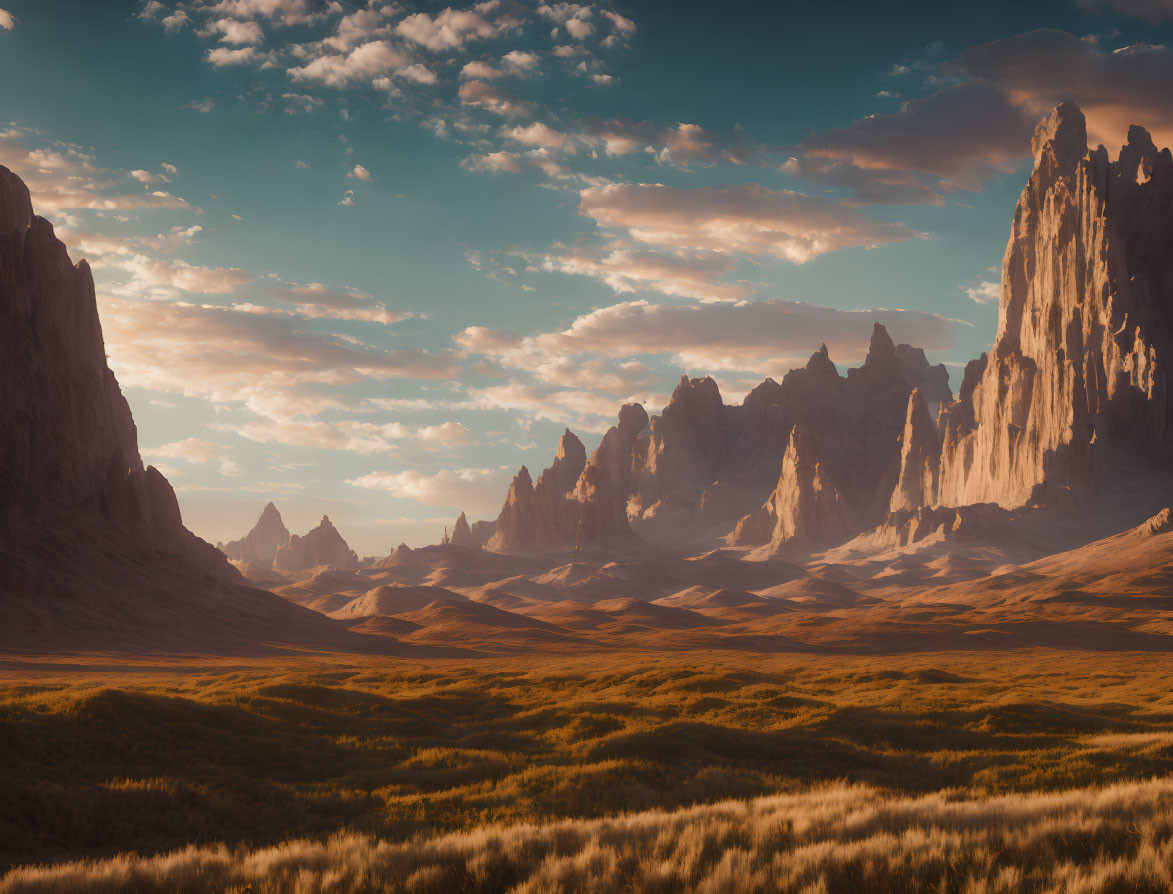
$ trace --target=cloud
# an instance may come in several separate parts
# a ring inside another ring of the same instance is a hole
[[[832,201],[787,190],[773,191],[756,184],[705,187],[688,189],[655,184],[613,184],[585,189],[580,194],[580,213],[594,219],[601,227],[625,230],[635,242],[680,250],[716,252],[754,256],[770,255],[796,263],[804,263],[826,253],[852,247],[870,248],[913,238],[917,235],[901,224],[881,221]]]
[[[341,387],[391,378],[451,379],[459,370],[449,357],[416,348],[384,349],[352,338],[305,330],[303,320],[291,314],[246,306],[224,307],[173,301],[106,301],[102,316],[105,339],[111,362],[122,384],[206,399],[218,403],[238,403],[266,419],[285,420],[312,416],[341,403],[331,395]]]
[[[276,299],[295,308],[298,315],[313,319],[332,319],[366,321],[390,325],[412,317],[412,313],[392,311],[365,292],[351,289],[331,289],[319,283],[304,284],[283,284],[272,291]]]
[[[819,344],[826,342],[835,361],[847,363],[864,359],[874,322],[884,323],[895,340],[933,351],[944,351],[953,347],[957,322],[935,314],[901,309],[840,310],[812,304],[773,299],[731,303],[661,304],[640,300],[620,303],[581,315],[565,330],[524,337],[474,327],[465,330],[453,339],[466,353],[494,357],[507,367],[530,370],[553,358],[633,358],[645,355],[662,355],[677,364],[700,371],[729,369],[776,375],[804,362]]]
[[[505,138],[526,146],[560,149],[564,149],[568,147],[570,139],[566,134],[556,130],[541,122],[535,122],[528,125],[503,128],[501,133]]]
[[[336,203],[340,206],[350,207],[355,204],[354,200],[355,192],[352,188],[345,191],[343,199]]]
[[[979,304],[997,303],[1001,296],[1001,284],[997,281],[982,281],[965,287],[966,293],[970,299]]]
[[[844,204],[854,207],[877,204],[905,205],[914,204],[944,204],[942,186],[928,183],[916,172],[876,168],[861,168],[851,163],[827,158],[793,157],[782,164],[782,169],[792,175],[808,181],[847,191],[848,195],[844,200]]]
[[[341,88],[360,80],[369,80],[377,76],[408,65],[409,61],[406,55],[386,41],[378,40],[363,44],[344,54],[330,54],[317,57],[304,65],[288,69],[288,74],[293,80],[300,81],[318,82],[329,86]]]
[[[197,294],[227,294],[250,282],[252,277],[240,268],[201,267],[189,265],[181,260],[166,261],[144,255],[136,255],[129,259],[113,263],[132,274],[132,287],[147,288],[161,287],[175,289]]]
[[[4,9],[0,9],[0,30],[7,31],[12,31],[19,22],[12,13]]]
[[[464,83],[459,87],[458,96],[463,105],[476,107],[507,118],[528,117],[533,111],[533,104],[517,98],[500,88],[475,79]]]
[[[425,449],[449,449],[473,443],[472,434],[464,425],[454,422],[428,426],[407,426],[397,422],[380,423],[352,420],[341,420],[328,422],[309,420],[284,420],[250,424],[239,427],[237,434],[259,443],[278,443],[290,446],[347,451],[361,455],[376,455],[397,452],[407,441],[414,447]]]
[[[322,17],[330,6],[318,0],[220,0],[213,7],[216,11],[236,19],[248,20],[264,18],[282,25],[297,25],[306,24]]]
[[[219,47],[208,50],[206,57],[207,61],[214,67],[222,67],[245,64],[255,61],[259,55],[255,47],[248,46],[233,49]]]
[[[486,62],[475,60],[467,63],[462,67],[459,75],[461,79],[475,79],[490,80],[502,77],[502,72]]]
[[[570,249],[545,255],[539,262],[543,270],[593,278],[605,284],[618,293],[629,293],[644,290],[655,291],[666,295],[723,301],[743,299],[749,295],[749,289],[742,284],[722,282],[736,267],[734,260],[723,254],[711,252],[683,252],[675,254],[626,248],[614,248],[600,255],[581,250]]]
[[[603,15],[610,20],[613,30],[617,33],[630,35],[635,33],[637,29],[636,25],[632,20],[612,11],[607,10],[603,10]]]
[[[474,10],[455,10],[448,8],[435,16],[420,12],[408,16],[398,24],[397,31],[402,36],[433,51],[458,48],[475,39],[488,39],[496,36],[500,29]]]
[[[260,25],[255,22],[243,22],[229,18],[225,18],[212,21],[207,29],[208,34],[221,34],[220,42],[237,46],[254,46],[262,42],[264,38],[264,33]]]
[[[476,513],[491,513],[499,509],[509,475],[502,469],[475,468],[461,468],[428,473],[415,470],[407,470],[396,472],[374,472],[345,482],[356,487],[389,492],[394,497],[429,505],[450,507],[455,510]]]
[[[1059,30],[1043,29],[970,47],[961,53],[960,66],[967,75],[995,83],[1015,102],[1025,106],[1034,120],[1064,99],[1074,100],[1085,112],[1091,144],[1102,143],[1115,149],[1124,141],[1129,124],[1138,123],[1150,130],[1158,146],[1173,146],[1173,96],[1166,85],[1173,82],[1173,51],[1163,45],[1137,44],[1110,50],[1094,38],[1080,38]],[[1029,156],[1029,139],[1020,152]]]
[[[118,192],[126,176],[98,166],[90,153],[74,145],[53,141],[37,149],[27,150],[25,143],[34,139],[44,142],[37,134],[15,128],[0,131],[0,154],[6,165],[23,179],[31,192],[38,212],[48,217],[60,219],[63,212],[78,210],[125,211],[148,209],[181,209],[189,207],[185,200],[164,191],[138,192],[129,195]]]
[[[809,157],[844,162],[865,170],[920,171],[936,175],[959,187],[977,189],[983,179],[998,171],[1011,171],[1028,152],[1035,119],[995,85],[972,82],[948,87],[922,99],[908,100],[897,112],[864,117],[843,128],[834,129],[804,140],[799,149]]]
[[[368,181],[371,179],[371,175],[368,169],[361,165],[356,164],[352,170],[347,175],[348,178],[363,181]]]
[[[518,72],[532,71],[537,68],[539,62],[539,58],[535,53],[518,50],[514,50],[505,54],[502,58],[502,63],[513,71]]]
[[[202,114],[207,114],[215,110],[215,103],[213,99],[207,96],[203,99],[198,101],[193,101],[183,106],[186,109],[191,109]]]
[[[731,163],[740,165],[760,163],[764,155],[763,148],[751,142],[744,133],[738,130],[726,135],[707,130],[695,124],[681,123],[667,127],[648,122],[634,122],[623,118],[601,119],[593,118],[584,122],[588,142],[598,145],[610,156],[624,156],[636,153],[650,154],[659,164],[686,166],[699,162],[710,164]]]
[[[142,451],[147,456],[152,457],[156,456],[173,459],[180,459],[194,463],[207,463],[221,459],[228,448],[221,444],[190,437],[185,439]]]
[[[418,84],[432,85],[438,83],[438,77],[435,72],[424,65],[419,63],[414,63],[400,70],[399,74],[403,77]]]

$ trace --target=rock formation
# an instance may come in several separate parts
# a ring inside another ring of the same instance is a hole
[[[841,469],[837,473],[828,468],[829,451],[816,440],[806,435],[800,425],[795,425],[784,458],[778,484],[764,507],[773,524],[770,534],[770,545],[776,549],[791,547],[802,549],[813,548],[846,540],[859,529],[851,507],[835,485],[835,479],[844,477]]]
[[[560,439],[553,462],[541,475],[535,486],[527,468],[523,465],[513,481],[488,543],[488,549],[500,552],[542,552],[568,547],[572,542],[578,519],[579,507],[571,504],[570,496],[586,464],[585,448],[575,434],[567,428]]]
[[[253,528],[246,536],[223,546],[222,550],[229,559],[266,568],[272,567],[278,549],[286,544],[290,537],[290,533],[285,526],[279,512],[273,503],[269,502],[265,507]]]
[[[471,530],[467,521],[465,513],[462,512],[455,523],[449,541],[450,545],[458,547],[472,548],[476,547]]]
[[[314,614],[247,586],[223,554],[184,528],[175,493],[161,472],[142,464],[132,414],[106,361],[92,277],[85,260],[74,266],[48,220],[35,216],[25,183],[0,166],[0,613],[4,618],[0,646],[18,649],[63,648],[187,648],[230,644],[339,640],[334,628]]]
[[[909,398],[905,422],[900,441],[900,466],[897,481],[889,503],[889,511],[912,510],[931,504],[937,489],[939,473],[940,445],[937,429],[919,389],[914,389]]]
[[[894,344],[883,326],[875,324],[866,362],[841,378],[823,345],[803,369],[791,371],[782,382],[784,405],[778,417],[791,425],[786,446],[778,451],[784,462],[768,500],[739,521],[727,539],[734,545],[771,544],[774,548],[827,546],[880,523],[886,515],[901,471],[902,431],[906,426],[910,405],[923,407],[924,415],[915,419],[933,429],[924,394],[937,405],[950,399],[945,367],[930,367],[921,350]],[[816,529],[803,531],[803,519],[815,521]],[[808,490],[817,486],[820,499],[812,501]],[[828,508],[832,493],[836,509]]]
[[[627,404],[620,409],[618,424],[607,431],[578,479],[572,498],[580,506],[573,541],[578,548],[630,539],[631,533],[627,511],[627,504],[633,481],[633,460],[637,455],[637,442],[648,423],[647,411],[639,404]]]
[[[1084,115],[1071,103],[1063,103],[1037,127],[1033,142],[1035,166],[1018,203],[1003,263],[997,337],[990,353],[970,363],[957,401],[944,409],[940,421],[943,442],[939,491],[925,502],[956,506],[987,501],[1010,507],[1026,503],[1041,488],[1082,490],[1109,475],[1166,465],[1171,457],[1169,367],[1173,337],[1173,160],[1168,149],[1158,152],[1146,130],[1135,125],[1114,163],[1102,146],[1088,153]]]
[[[358,567],[358,558],[325,514],[318,525],[304,536],[292,535],[286,544],[279,548],[275,556],[274,568],[287,571],[299,571],[325,565],[348,571],[356,571]]]

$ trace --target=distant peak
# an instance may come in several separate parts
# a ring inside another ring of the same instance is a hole
[[[865,361],[865,365],[896,356],[896,347],[885,327],[877,321],[874,325],[867,357]]]
[[[1087,153],[1087,133],[1085,115],[1074,102],[1064,101],[1057,106],[1036,126],[1032,139],[1032,151],[1037,169],[1048,145],[1061,172],[1068,174]]]

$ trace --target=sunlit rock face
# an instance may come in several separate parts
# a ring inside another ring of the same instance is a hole
[[[950,395],[945,367],[929,365],[921,350],[894,344],[884,328],[876,324],[865,364],[841,377],[822,346],[803,369],[788,374],[782,385],[787,390],[786,421],[791,427],[780,453],[781,467],[768,498],[737,522],[727,540],[733,545],[752,546],[768,544],[776,549],[825,547],[879,523],[885,516],[900,473],[901,437],[913,392],[923,404],[948,402]]]
[[[14,555],[0,558],[0,588],[30,593],[52,586],[68,570],[37,558],[35,545],[26,541],[39,523],[68,518],[74,534],[90,526],[140,556],[161,552],[192,563],[204,573],[226,582],[240,579],[221,553],[185,529],[174,493],[164,476],[152,467],[144,467],[138,450],[136,426],[114,375],[107,366],[91,271],[85,260],[74,265],[49,222],[34,214],[28,189],[18,177],[0,165],[0,540]]]
[[[1171,448],[1168,373],[1173,336],[1173,160],[1168,149],[1158,151],[1145,129],[1133,126],[1115,162],[1102,146],[1088,153],[1084,117],[1076,106],[1064,102],[1039,124],[1034,137],[1035,167],[1018,203],[1004,261],[997,337],[989,354],[969,363],[958,399],[941,413],[942,449],[938,492],[924,502],[958,506],[988,501],[1012,508],[1055,491],[1088,489],[1108,476],[1168,464]]]
[[[570,505],[569,497],[586,464],[585,448],[575,434],[568,429],[562,435],[552,464],[540,476],[535,487],[527,467],[522,466],[512,482],[506,499],[487,544],[489,549],[500,552],[544,552],[568,547],[573,541],[578,519],[578,507]]]
[[[327,516],[323,516],[318,526],[303,536],[292,535],[286,544],[279,548],[275,556],[274,567],[287,571],[296,571],[309,569],[324,565],[350,571],[358,570],[358,558],[331,522]]]
[[[267,568],[272,566],[278,550],[288,542],[290,534],[274,504],[270,502],[265,507],[257,522],[246,536],[238,540],[229,542],[221,549],[230,559]]]

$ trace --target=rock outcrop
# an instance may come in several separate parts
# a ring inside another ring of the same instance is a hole
[[[940,443],[937,429],[919,389],[914,389],[909,398],[904,427],[900,440],[900,466],[897,481],[889,503],[890,511],[912,510],[931,504],[937,489],[939,475]]]
[[[784,458],[778,484],[764,507],[773,523],[769,544],[776,550],[788,548],[811,549],[846,540],[859,529],[852,508],[836,486],[835,479],[844,477],[841,469],[837,472],[828,466],[826,447],[804,433],[801,425],[795,425]]]
[[[953,506],[989,501],[1009,508],[1027,503],[1038,489],[1082,491],[1113,475],[1167,465],[1171,457],[1169,368],[1173,341],[1173,164],[1168,148],[1158,152],[1146,130],[1133,125],[1115,162],[1102,146],[1088,153],[1084,115],[1071,103],[1063,103],[1038,126],[1034,138],[1035,167],[1018,202],[1003,265],[997,337],[990,353],[970,363],[957,401],[943,410],[940,422],[943,444],[938,492],[925,502]]]
[[[274,568],[286,571],[300,571],[322,566],[329,566],[347,571],[356,571],[358,567],[358,558],[325,514],[318,525],[304,536],[292,535],[286,544],[279,548],[274,559]]]
[[[288,542],[290,533],[284,524],[279,512],[273,503],[268,502],[255,525],[246,536],[223,546],[222,550],[229,559],[265,568],[271,568],[278,550]]]
[[[901,478],[902,431],[906,430],[910,406],[922,408],[913,421],[935,432],[924,395],[936,405],[949,400],[948,375],[943,366],[931,367],[921,350],[894,344],[884,327],[876,323],[865,363],[841,377],[823,345],[804,368],[790,372],[782,383],[786,398],[784,420],[791,424],[786,447],[780,451],[784,463],[768,500],[741,518],[727,539],[732,545],[753,546],[769,543],[775,548],[822,548],[880,523],[888,513],[892,496]],[[929,438],[929,431],[917,428],[919,441]],[[809,499],[816,485],[820,499]],[[816,525],[812,530],[802,531],[807,522]]]
[[[713,378],[682,378],[662,413],[650,420],[641,405],[627,405],[585,466],[579,441],[574,464],[561,462],[570,432],[563,436],[558,459],[534,486],[524,467],[514,479],[489,548],[501,552],[537,552],[644,539],[672,545],[714,538],[732,531],[731,542],[741,545],[770,542],[779,521],[765,504],[774,498],[796,424],[806,437],[840,453],[822,467],[820,482],[840,494],[844,513],[862,524],[877,524],[885,515],[899,466],[899,438],[911,392],[916,388],[935,407],[951,399],[945,367],[931,367],[921,350],[894,344],[882,326],[876,325],[866,363],[842,377],[823,346],[803,368],[791,371],[780,384],[767,378],[737,406],[725,405]]]
[[[474,540],[471,530],[464,512],[462,512],[454,524],[449,542],[452,546],[461,547],[475,548],[477,545]]]
[[[339,644],[340,634],[312,613],[248,586],[222,553],[184,528],[174,491],[159,470],[142,465],[132,414],[106,361],[92,275],[85,260],[74,266],[48,220],[35,216],[28,190],[20,179],[0,165],[0,617],[0,647],[27,650],[70,648],[141,649],[229,647],[291,641]]]

